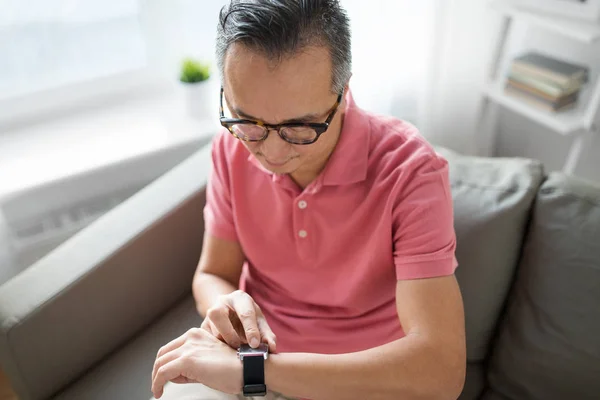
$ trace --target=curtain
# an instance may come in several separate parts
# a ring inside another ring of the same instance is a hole
[[[342,0],[350,15],[353,31],[354,78],[352,82],[359,104],[372,111],[392,115],[413,122],[429,142],[465,153],[475,153],[477,114],[481,99],[480,88],[485,79],[485,70],[499,30],[500,17],[489,10],[487,2],[478,0],[422,0],[418,1],[402,0]]]
[[[342,4],[348,12],[351,22],[353,41],[353,76],[351,84],[356,100],[362,107],[374,112],[391,115],[408,120],[418,125],[426,125],[426,101],[430,88],[429,84],[432,71],[430,61],[434,45],[433,29],[435,16],[434,9],[434,0],[409,1],[387,0],[342,0]]]

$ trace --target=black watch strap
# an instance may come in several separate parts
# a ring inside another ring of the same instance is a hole
[[[244,396],[266,396],[267,390],[264,375],[264,357],[260,356],[245,356],[242,361],[243,363],[243,380],[244,378],[243,393]]]

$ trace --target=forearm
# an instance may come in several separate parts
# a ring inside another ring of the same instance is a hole
[[[238,288],[228,281],[216,275],[207,273],[197,272],[194,278],[192,286],[193,295],[196,303],[196,307],[201,316],[204,318],[208,309],[212,306],[219,296],[231,293],[238,289]]]
[[[417,335],[411,335],[388,344],[360,352],[336,355],[326,355],[302,353],[292,353],[272,354],[267,361],[265,375],[269,389],[290,396],[315,400],[324,399],[352,399],[363,397],[375,400],[380,399],[456,399],[460,394],[464,380],[464,361],[448,350],[433,347],[424,339]]]

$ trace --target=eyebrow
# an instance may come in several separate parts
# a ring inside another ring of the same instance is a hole
[[[283,124],[299,122],[301,123],[310,122],[322,116],[322,114],[310,113],[302,116],[291,119],[285,120],[278,124]],[[262,119],[252,116],[235,107],[230,110],[234,113],[244,118],[244,119],[248,119],[256,121],[262,121]]]

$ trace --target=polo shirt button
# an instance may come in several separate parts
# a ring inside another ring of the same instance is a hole
[[[304,230],[300,230],[298,233],[299,237],[302,238],[306,238],[307,236],[307,232]]]
[[[302,200],[298,202],[298,207],[301,209],[305,209],[307,206],[307,202],[303,200]]]

